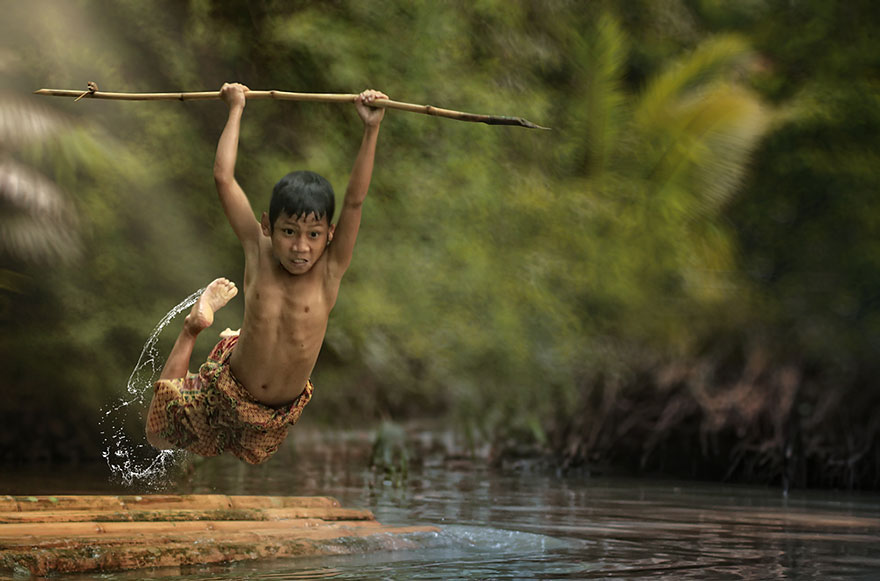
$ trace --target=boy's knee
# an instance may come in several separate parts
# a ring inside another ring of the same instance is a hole
[[[164,423],[164,419],[161,412],[161,405],[157,402],[155,393],[149,406],[146,416],[145,431],[146,438],[149,444],[155,448],[162,450],[177,448],[175,445],[161,437],[161,427]]]

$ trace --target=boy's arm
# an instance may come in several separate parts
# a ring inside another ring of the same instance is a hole
[[[234,171],[236,162],[241,119],[246,101],[244,93],[249,89],[242,84],[224,84],[221,90],[221,97],[229,106],[229,113],[227,121],[218,143],[214,167],[214,180],[223,209],[234,232],[245,247],[258,241],[260,234],[260,228],[246,195],[235,178]]]
[[[368,90],[360,94],[355,102],[358,113],[364,123],[364,134],[349,181],[331,245],[328,250],[331,268],[336,277],[341,277],[350,264],[361,220],[362,207],[367,195],[371,179],[380,124],[384,116],[384,108],[375,108],[370,106],[373,100],[389,98],[379,91]]]

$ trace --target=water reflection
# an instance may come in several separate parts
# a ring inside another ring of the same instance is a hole
[[[264,466],[250,467],[230,458],[191,461],[176,474],[168,491],[186,493],[332,495],[346,506],[369,508],[386,524],[440,524],[443,533],[418,538],[419,550],[340,557],[241,563],[218,568],[157,571],[150,577],[194,579],[586,579],[611,577],[625,579],[812,579],[880,577],[880,498],[873,495],[826,492],[796,492],[786,498],[776,489],[641,480],[559,477],[538,471],[492,471],[478,462],[446,461],[449,448],[433,441],[422,450],[425,463],[413,466],[405,486],[395,486],[393,481],[367,469],[372,435],[368,432],[330,433],[300,429],[290,445]],[[112,488],[104,477],[83,473],[55,480],[30,478],[19,472],[13,477],[4,472],[3,492],[18,493],[107,492]],[[104,575],[106,579],[142,579],[143,572]]]

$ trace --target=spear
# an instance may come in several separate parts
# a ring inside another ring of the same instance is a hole
[[[220,100],[220,91],[157,93],[132,93],[99,91],[95,82],[89,82],[87,91],[56,89],[40,89],[33,92],[38,95],[69,97],[75,97],[76,102],[83,98],[142,101],[175,100],[181,101],[200,100]],[[387,99],[376,99],[370,105],[374,107],[395,109],[470,122],[479,122],[491,125],[508,125],[539,129],[548,129],[520,117],[512,117],[469,113],[436,107],[429,105],[421,105]],[[267,99],[329,103],[352,103],[357,98],[357,94],[305,93],[270,90],[249,90],[245,94],[248,100],[258,99],[263,100]]]

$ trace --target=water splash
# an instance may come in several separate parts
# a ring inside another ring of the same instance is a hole
[[[132,414],[132,409],[144,414],[151,393],[151,388],[161,372],[164,361],[155,346],[162,331],[174,318],[194,304],[205,289],[201,288],[190,295],[166,314],[153,329],[127,382],[126,393],[115,403],[103,409],[99,424],[105,448],[102,454],[111,471],[111,478],[128,486],[140,484],[152,490],[165,483],[169,471],[185,453],[179,450],[157,450],[147,443],[142,425],[134,429],[127,429],[127,420]],[[138,433],[142,436],[137,441],[131,437],[131,433]],[[129,409],[133,404],[137,407]]]
[[[262,580],[333,578],[337,580],[388,579],[425,580],[448,579],[579,579],[591,577],[592,563],[583,563],[582,555],[588,547],[584,541],[489,527],[462,525],[443,525],[438,532],[386,533],[312,541],[312,545],[327,554],[320,556],[275,560],[249,561],[232,564],[226,578]]]

